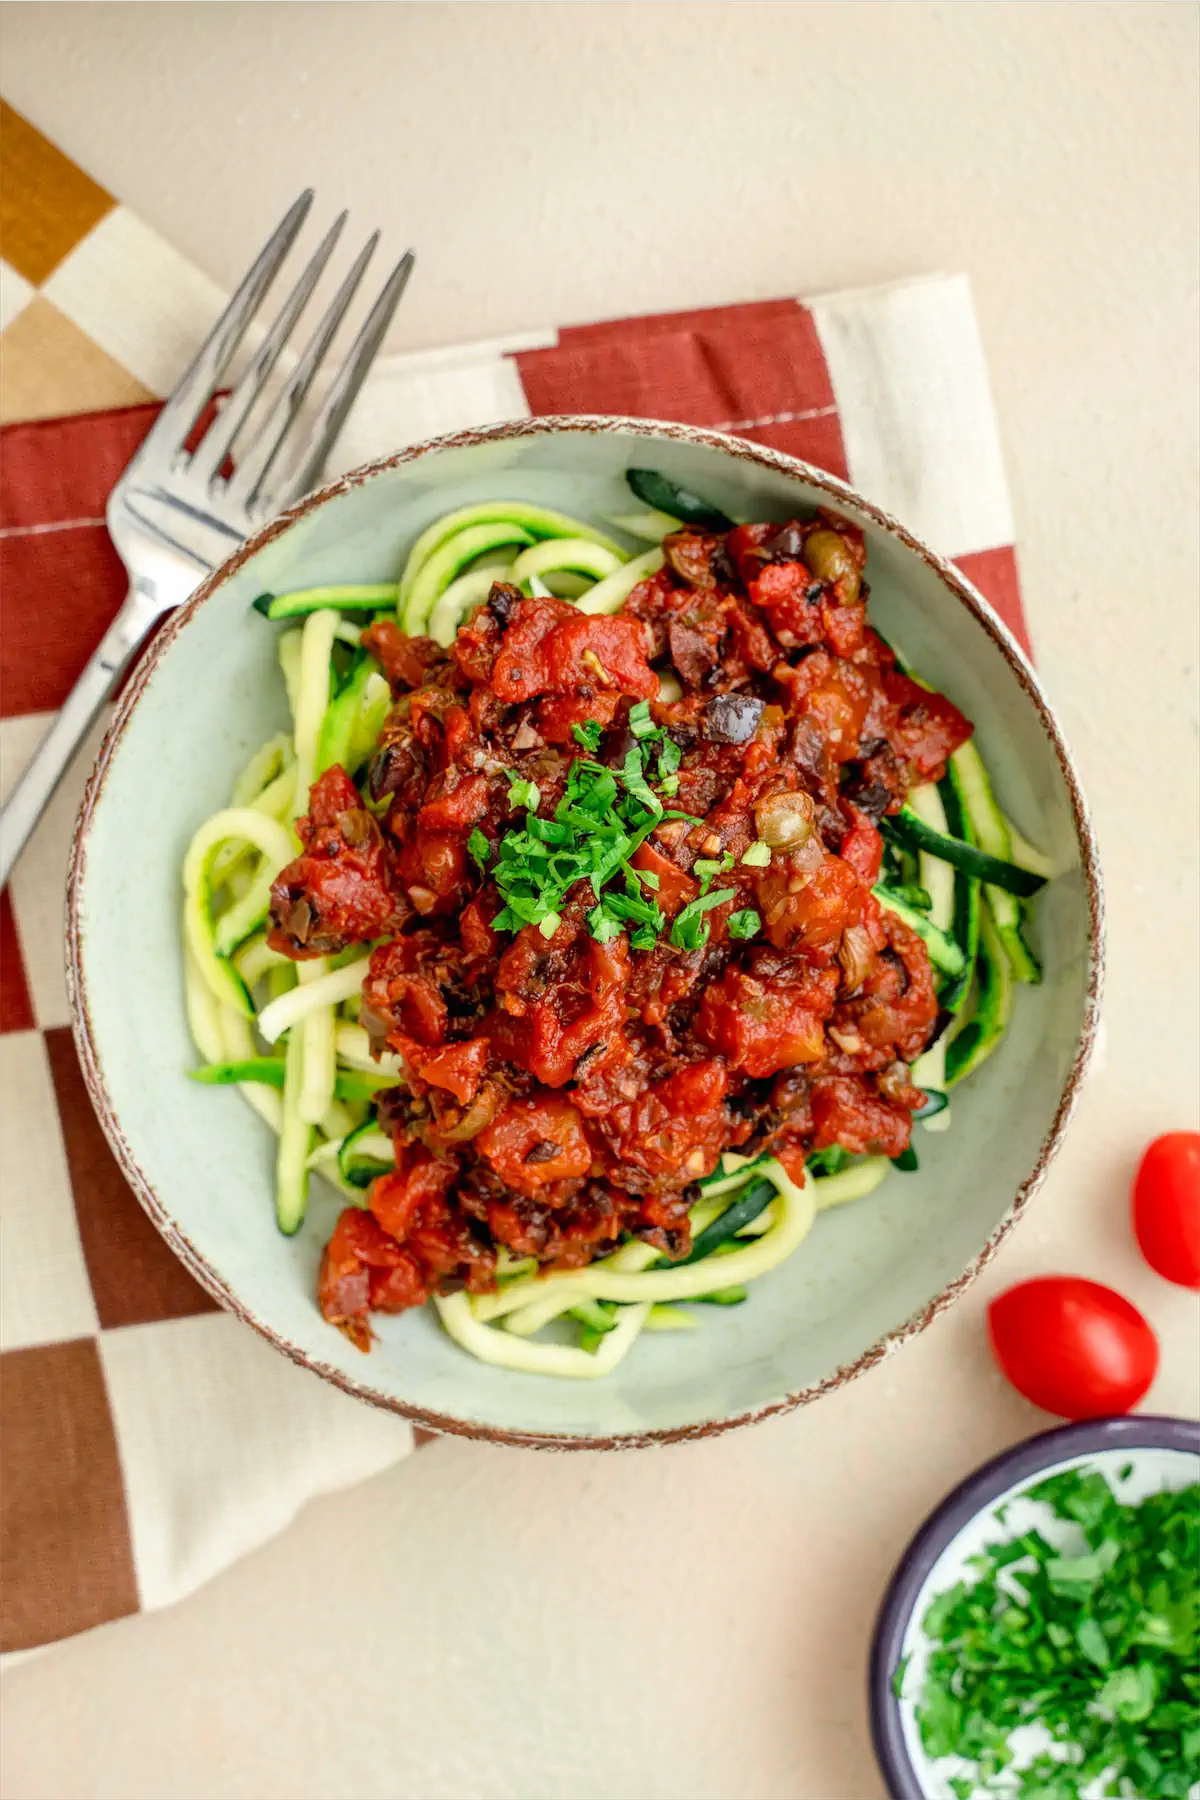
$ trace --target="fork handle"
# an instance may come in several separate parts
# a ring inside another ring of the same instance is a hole
[[[161,609],[135,583],[118,613],[0,812],[0,889],[7,885],[10,873],[86,735],[138,648],[144,641]]]

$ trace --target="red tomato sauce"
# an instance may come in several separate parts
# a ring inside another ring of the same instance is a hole
[[[678,1257],[689,1249],[688,1211],[725,1150],[773,1152],[794,1169],[808,1151],[839,1144],[852,1153],[900,1154],[921,1098],[908,1076],[938,1017],[934,977],[921,939],[871,896],[880,865],[879,819],[898,810],[912,784],[937,778],[972,727],[946,698],[911,682],[867,622],[862,533],[831,514],[808,522],[740,527],[724,535],[686,529],[664,540],[665,568],[636,587],[620,617],[594,617],[498,583],[447,651],[379,621],[363,636],[390,681],[394,700],[361,793],[340,767],[320,777],[299,830],[304,852],[280,874],[272,894],[271,946],[299,960],[374,941],[360,1016],[376,1048],[402,1057],[409,1078],[377,1099],[378,1119],[396,1143],[396,1168],[372,1184],[366,1210],[345,1209],[323,1256],[318,1293],[325,1317],[367,1348],[370,1313],[421,1305],[432,1293],[492,1287],[498,1250],[557,1268],[582,1266],[631,1233]],[[650,874],[667,926],[650,949],[589,935],[590,886],[572,888],[554,933],[494,931],[502,897],[466,848],[477,827],[494,843],[519,823],[509,801],[512,775],[538,785],[540,817],[551,818],[582,748],[572,729],[592,722],[603,731],[595,759],[619,771],[631,743],[630,706],[642,700],[681,751],[673,807],[697,818],[663,822],[636,851],[635,866]],[[714,881],[730,898],[707,914],[708,940],[694,950],[673,945],[670,921],[702,891],[694,864],[734,856]],[[731,938],[725,922],[747,908],[761,921],[751,939]],[[764,839],[772,850],[765,865],[740,859]],[[659,678],[670,673],[683,695],[664,700]]]

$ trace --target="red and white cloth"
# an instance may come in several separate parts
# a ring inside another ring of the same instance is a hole
[[[278,1356],[246,1327],[218,1312],[154,1232],[123,1181],[91,1112],[74,1054],[62,970],[62,899],[69,836],[95,742],[84,752],[28,850],[2,903],[3,1256],[0,1260],[0,1449],[0,1648],[17,1652],[182,1596],[282,1527],[310,1497],[369,1476],[410,1452],[413,1436],[403,1422],[359,1405]],[[393,358],[376,366],[337,451],[341,469],[437,433],[517,416],[578,412],[637,415],[721,429],[779,448],[846,478],[961,566],[1024,642],[1011,515],[978,327],[965,278],[949,275],[801,302],[791,298],[539,332],[514,340]],[[7,426],[0,469],[0,748],[5,786],[17,776],[125,594],[124,574],[102,526],[106,494],[156,415],[151,404]],[[136,378],[162,393],[214,314],[207,284],[166,246],[157,245],[152,305],[135,256],[122,261],[109,239],[149,237],[119,206],[89,232],[50,279],[66,314],[78,295],[90,339],[118,361],[128,315],[141,320]],[[158,318],[170,341],[152,342]]]

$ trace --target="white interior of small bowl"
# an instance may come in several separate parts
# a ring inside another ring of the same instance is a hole
[[[186,1029],[179,963],[180,865],[191,832],[223,803],[248,754],[288,718],[271,627],[249,605],[260,591],[394,578],[417,531],[449,508],[483,498],[520,497],[593,518],[630,509],[622,471],[631,464],[658,468],[743,517],[785,517],[829,498],[788,474],[700,443],[577,429],[441,449],[332,496],[267,545],[220,585],[160,657],[112,755],[87,839],[78,895],[82,974],[92,1039],[114,1114],[144,1178],[186,1240],[262,1328],[377,1395],[467,1424],[550,1436],[610,1438],[675,1430],[748,1413],[823,1382],[904,1325],[968,1267],[1005,1216],[1049,1136],[1087,1018],[1088,906],[1069,794],[1049,735],[1001,650],[920,556],[865,516],[873,615],[927,679],[945,689],[974,721],[1001,800],[1026,835],[1069,870],[1038,899],[1033,935],[1046,972],[1042,986],[1019,990],[1012,1028],[983,1072],[955,1092],[953,1129],[937,1136],[919,1131],[920,1173],[892,1176],[873,1197],[823,1217],[790,1263],[756,1284],[747,1305],[705,1312],[699,1332],[643,1338],[613,1377],[594,1383],[551,1380],[481,1366],[443,1336],[431,1309],[378,1321],[379,1343],[365,1357],[318,1317],[313,1295],[320,1250],[340,1202],[319,1182],[307,1224],[294,1241],[276,1232],[272,1208],[273,1138],[233,1091],[198,1087],[183,1076],[195,1059]]]

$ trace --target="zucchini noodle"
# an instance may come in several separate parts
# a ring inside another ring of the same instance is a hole
[[[299,685],[299,674],[301,639],[301,629],[297,627],[284,632],[278,640],[277,653],[291,714],[295,722]]]
[[[199,1053],[207,1064],[224,1061],[224,1041],[220,1023],[219,1003],[201,972],[200,967],[187,942],[187,921],[185,913],[184,928],[184,974],[185,1010],[190,1034]]]
[[[301,1115],[299,1103],[303,1076],[303,1041],[301,1033],[290,1034],[286,1055],[284,1084],[282,1094],[282,1116],[276,1163],[276,1215],[280,1230],[292,1236],[302,1224],[307,1202],[308,1176],[307,1161],[311,1147],[313,1128]]]
[[[293,1029],[302,1032],[302,1080],[297,1104],[301,1119],[312,1125],[320,1125],[333,1099],[336,1071],[334,1028],[334,1001],[309,1006]],[[329,983],[328,963],[324,958],[299,963],[296,996],[307,998],[324,983]],[[272,1005],[282,1006],[290,994]],[[359,969],[360,983],[363,971]]]
[[[535,574],[542,577],[549,573],[565,570],[590,575],[598,579],[612,574],[620,568],[625,560],[622,555],[581,537],[551,540],[544,540],[520,553],[512,564],[512,580],[519,585]]]
[[[362,640],[372,617],[395,616],[404,632],[428,634],[445,649],[498,579],[540,598],[563,597],[588,616],[618,614],[637,585],[664,567],[663,539],[687,521],[711,529],[714,510],[659,475],[631,470],[630,483],[644,507],[609,517],[625,545],[581,520],[535,504],[503,499],[468,505],[435,520],[416,538],[398,580],[305,589],[255,601],[257,611],[284,623],[276,649],[293,725],[257,748],[233,783],[230,804],[200,824],[183,863],[183,982],[188,1029],[204,1066],[191,1074],[209,1085],[233,1085],[276,1136],[276,1214],[281,1231],[292,1235],[304,1224],[310,1175],[316,1174],[352,1205],[367,1208],[371,1182],[394,1165],[392,1141],[371,1108],[378,1091],[406,1081],[403,1058],[375,1044],[356,1017],[372,948],[364,944],[338,956],[295,960],[271,948],[267,934],[272,886],[300,849],[293,823],[308,811],[312,782],[334,764],[361,782],[393,700],[388,680]],[[632,1238],[583,1268],[543,1273],[534,1258],[497,1248],[493,1293],[435,1295],[432,1303],[448,1337],[476,1359],[506,1370],[569,1379],[600,1380],[619,1366],[640,1334],[696,1330],[695,1302],[740,1303],[746,1286],[780,1267],[802,1244],[818,1214],[870,1195],[892,1170],[882,1155],[852,1157],[838,1148],[815,1153],[797,1181],[773,1156],[725,1153],[688,1213],[693,1252],[673,1263],[644,1239]],[[911,1080],[928,1094],[921,1122],[936,1133],[951,1121],[945,1093],[993,1051],[1008,1022],[1015,982],[1038,981],[1041,969],[1021,933],[1033,884],[1058,872],[1001,811],[975,744],[954,751],[944,781],[912,788],[885,848],[888,871],[875,894],[925,940],[951,1027],[912,1067]],[[669,669],[660,676],[659,700],[679,700],[683,686]],[[565,1327],[580,1333],[578,1344],[555,1340]]]
[[[698,1329],[699,1322],[694,1315],[678,1306],[666,1303],[659,1303],[651,1305],[642,1329],[648,1333],[686,1331]]]
[[[231,804],[234,808],[252,804],[272,782],[292,759],[292,740],[287,734],[280,733],[271,738],[255,752],[235,784],[231,796]]]
[[[307,811],[311,786],[316,774],[317,751],[321,727],[329,701],[331,658],[338,620],[335,611],[321,610],[309,614],[302,629],[294,709],[295,720],[296,782],[292,811],[295,818]]]
[[[396,1053],[384,1051],[377,1059],[371,1055],[371,1040],[364,1027],[352,1024],[337,1024],[335,1031],[335,1048],[339,1061],[348,1068],[379,1074],[393,1074],[398,1080],[403,1078],[404,1067],[402,1059]]]
[[[234,954],[233,959],[236,968],[248,987],[254,987],[271,969],[284,968],[292,971],[295,966],[289,958],[269,948],[264,931],[254,934],[242,944]]]
[[[577,602],[582,613],[593,615],[613,614],[619,611],[635,586],[663,566],[662,550],[654,549],[628,562],[600,581]]]
[[[316,1008],[331,1007],[360,992],[367,972],[369,959],[366,955],[340,969],[329,970],[323,958],[297,965],[301,972],[320,961],[321,971],[315,978],[300,976],[300,984],[266,1006],[257,1018],[258,1030],[267,1043],[273,1043],[286,1031]]]
[[[251,1027],[245,1017],[231,1008],[221,1008],[219,1023],[223,1046],[224,1059],[231,1062],[244,1062],[254,1057],[256,1053]],[[260,1083],[243,1082],[238,1084],[238,1091],[251,1107],[276,1134],[282,1129],[282,1102],[279,1093]]]
[[[594,1353],[565,1345],[537,1343],[489,1328],[477,1320],[464,1293],[448,1296],[434,1295],[433,1303],[449,1336],[477,1359],[504,1368],[536,1374],[588,1380],[599,1379],[611,1373],[630,1351],[650,1312],[648,1301],[626,1307],[613,1330],[604,1336]]]

